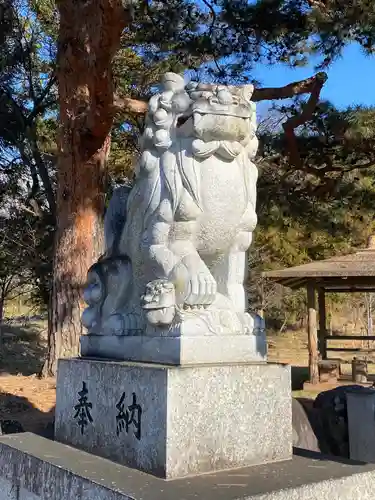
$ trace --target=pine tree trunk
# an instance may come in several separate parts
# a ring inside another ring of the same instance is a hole
[[[55,375],[57,358],[77,356],[79,352],[79,338],[83,332],[80,318],[83,304],[81,298],[82,287],[85,283],[88,268],[92,265],[102,252],[103,244],[103,229],[102,220],[104,209],[106,159],[109,149],[110,141],[108,136],[102,148],[96,153],[94,161],[86,162],[79,156],[76,145],[71,155],[63,155],[59,164],[59,171],[58,180],[64,188],[58,190],[57,203],[57,227],[55,243],[54,268],[53,286],[50,304],[48,336],[49,340],[49,348],[48,357],[43,370],[44,375]]]
[[[4,334],[3,329],[3,323],[4,311],[5,301],[3,293],[0,298],[0,353],[3,347],[4,338],[3,337]]]
[[[79,338],[82,332],[81,320],[82,304],[81,295],[88,269],[102,251],[102,224],[106,186],[106,163],[110,146],[110,131],[113,121],[113,89],[111,69],[112,59],[119,45],[122,31],[126,21],[124,8],[120,0],[87,0],[83,3],[72,0],[60,0],[58,4],[60,19],[58,70],[60,121],[57,202],[57,226],[55,244],[54,273],[49,320],[49,347],[47,359],[42,372],[43,376],[56,375],[57,358],[75,356],[79,353]]]

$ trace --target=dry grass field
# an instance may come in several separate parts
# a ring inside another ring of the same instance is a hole
[[[41,433],[48,423],[53,421],[55,402],[55,379],[39,379],[38,374],[41,369],[46,351],[46,322],[31,322],[25,324],[3,325],[3,341],[0,347],[0,419],[11,419],[18,420],[26,431]],[[268,336],[269,356],[270,361],[286,363],[292,365],[292,389],[295,396],[311,398],[316,397],[317,392],[302,391],[302,386],[308,375],[307,365],[308,357],[306,332],[302,330],[297,331],[287,330],[284,332]],[[344,366],[344,370],[350,370],[350,364]]]

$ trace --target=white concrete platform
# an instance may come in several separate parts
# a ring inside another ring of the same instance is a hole
[[[194,500],[198,499],[205,500],[320,500],[324,498],[332,500],[373,500],[375,496],[375,465],[368,465],[346,461],[334,462],[316,454],[308,457],[296,456],[290,461],[246,468],[189,478],[167,481],[120,465],[59,443],[47,440],[29,433],[0,437],[0,500]]]

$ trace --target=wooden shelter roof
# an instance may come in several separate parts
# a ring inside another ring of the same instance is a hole
[[[313,282],[318,286],[327,290],[336,291],[375,291],[375,236],[371,236],[368,243],[368,247],[351,254],[342,256],[338,256],[327,259],[285,269],[265,272],[262,275],[284,286],[295,289],[305,286],[309,283]]]

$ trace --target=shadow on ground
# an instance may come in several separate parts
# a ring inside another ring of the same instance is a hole
[[[35,373],[39,373],[43,365],[46,353],[46,343],[41,338],[41,333],[45,324],[35,323],[14,325],[2,324],[2,341],[0,344],[0,375],[8,374],[13,375],[21,374],[27,376]]]
[[[293,453],[294,455],[321,461],[328,461],[340,463],[346,465],[357,465],[361,466],[366,465],[366,463],[349,459],[349,458],[337,456],[325,453],[321,453],[308,450],[296,447],[293,447]]]
[[[20,396],[4,392],[0,392],[0,423],[3,422],[3,432],[7,432],[6,428],[9,428],[9,433],[12,433],[13,425],[9,425],[9,421],[14,421],[20,424],[24,432],[31,432],[53,440],[53,432],[55,408],[54,406],[49,412],[42,412],[31,403],[27,398]]]

